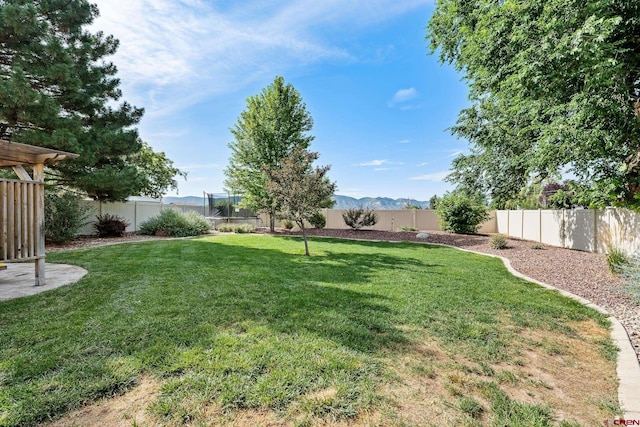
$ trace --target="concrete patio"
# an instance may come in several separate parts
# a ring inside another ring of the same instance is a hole
[[[7,269],[0,271],[0,301],[31,295],[50,290],[78,281],[88,272],[85,269],[71,265],[46,263],[46,285],[42,286],[35,286],[34,275],[35,263],[6,263]]]

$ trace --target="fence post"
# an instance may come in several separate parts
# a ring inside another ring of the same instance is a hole
[[[598,208],[594,209],[594,236],[593,241],[594,243],[593,252],[597,253],[598,251],[598,225],[597,216]]]
[[[542,243],[542,209],[539,209],[539,242]]]

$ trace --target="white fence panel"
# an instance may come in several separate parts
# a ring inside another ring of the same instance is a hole
[[[496,228],[497,232],[503,234],[507,235],[509,232],[509,217],[510,211],[504,210],[495,211]]]
[[[541,231],[541,242],[550,246],[563,247],[564,245],[563,211],[559,210],[542,210],[540,213],[540,223],[539,228]]]
[[[525,240],[537,241],[539,242],[541,238],[540,221],[541,210],[526,210],[522,211],[523,217],[522,238]],[[536,228],[535,224],[539,224]]]
[[[522,238],[523,216],[523,211],[509,211],[508,230],[508,235],[512,237],[518,238]]]
[[[592,210],[565,210],[565,247],[573,249],[592,252],[596,250],[596,228],[595,217],[596,211]]]

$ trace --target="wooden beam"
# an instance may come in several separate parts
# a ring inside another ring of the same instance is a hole
[[[27,172],[22,165],[16,165],[12,167],[12,168],[16,174],[21,180],[26,181],[34,181],[31,177]]]
[[[35,267],[35,286],[42,286],[46,284],[45,275],[45,241],[44,218],[44,165],[39,164],[33,166],[33,178],[37,183],[34,189],[36,203],[35,216],[35,230],[34,230],[36,246],[35,256],[37,256]]]

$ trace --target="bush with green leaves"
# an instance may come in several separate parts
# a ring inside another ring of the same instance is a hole
[[[400,231],[414,232],[418,231],[418,229],[412,226],[405,225],[400,227],[399,228]]]
[[[506,249],[508,240],[506,235],[501,234],[497,234],[492,236],[491,235],[489,242],[490,247],[494,249]]]
[[[325,215],[320,212],[316,212],[309,220],[310,224],[315,228],[320,229],[325,227],[326,225],[326,219]]]
[[[96,234],[100,237],[122,237],[130,223],[125,219],[116,215],[112,215],[107,213],[108,214],[96,215],[97,220],[94,224],[94,228],[96,229]]]
[[[625,258],[625,263],[618,265],[617,270],[618,274],[625,279],[627,285],[627,289],[636,299],[640,300],[640,251],[629,257]]]
[[[236,224],[233,231],[238,234],[242,234],[253,233],[256,231],[255,226],[254,226],[250,224]]]
[[[174,237],[183,237],[200,235],[208,232],[210,228],[209,222],[202,216],[194,212],[190,212],[184,213],[174,209],[166,209],[161,212],[160,215],[153,217],[142,223],[140,226],[139,233],[147,235],[164,235]]]
[[[611,247],[607,253],[606,259],[609,269],[612,273],[618,273],[624,266],[629,264],[629,260],[626,253],[622,249],[615,247]]]
[[[255,226],[248,224],[234,224],[224,223],[216,226],[216,230],[220,232],[233,232],[239,234],[254,233],[256,230]]]
[[[365,208],[359,207],[357,208],[351,208],[346,210],[342,215],[345,224],[352,228],[354,230],[359,230],[365,227],[373,226],[378,222],[378,217],[376,213],[370,208]]]
[[[282,225],[284,229],[288,230],[292,230],[294,226],[294,223],[290,220],[286,219],[282,221]]]
[[[88,223],[89,213],[91,209],[89,205],[82,202],[82,197],[74,193],[66,191],[45,192],[45,238],[50,241],[56,243],[64,243],[70,240],[76,236],[82,227]]]
[[[448,232],[462,234],[476,234],[480,224],[489,219],[489,215],[487,207],[479,200],[461,193],[454,192],[452,193],[446,193],[440,200],[437,206],[436,212],[439,218],[439,224],[442,230]]]

